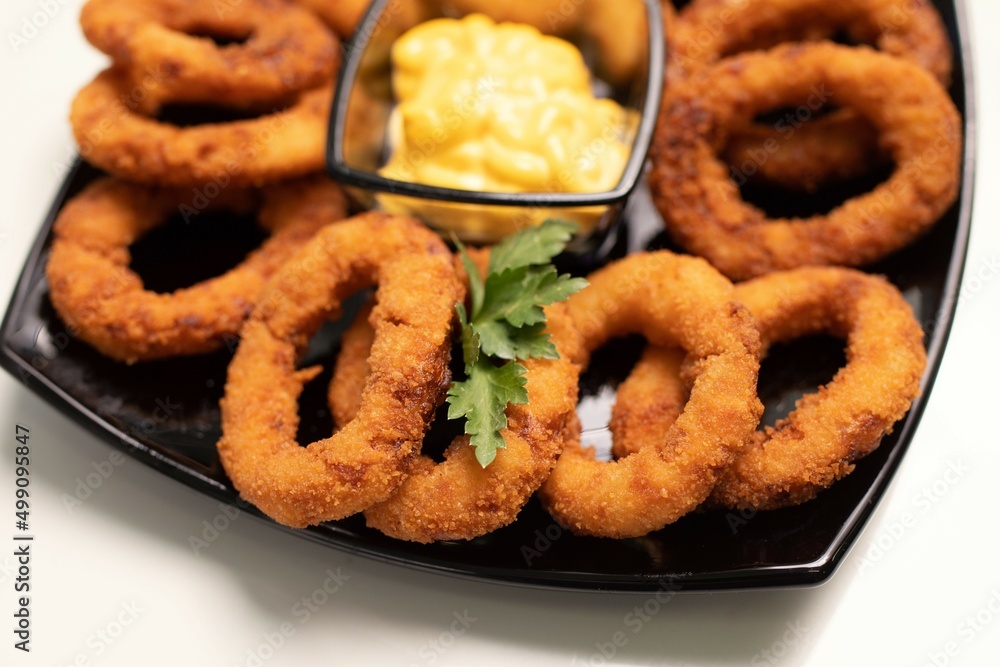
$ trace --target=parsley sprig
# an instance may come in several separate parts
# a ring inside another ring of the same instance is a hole
[[[509,404],[527,404],[525,368],[518,360],[537,359],[558,359],[558,350],[544,331],[546,322],[543,307],[564,300],[587,285],[586,280],[559,273],[550,261],[564,249],[576,226],[566,221],[547,220],[539,226],[528,228],[503,240],[492,249],[487,275],[484,280],[462,245],[458,243],[462,262],[468,274],[471,307],[468,313],[463,303],[455,304],[462,328],[461,339],[467,379],[453,384],[448,393],[449,419],[466,419],[465,432],[470,435],[477,459],[484,468],[494,460],[497,450],[506,447],[500,432],[507,426],[505,411]]]

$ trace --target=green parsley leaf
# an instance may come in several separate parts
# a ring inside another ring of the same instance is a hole
[[[508,270],[522,267],[547,264],[565,248],[576,229],[576,225],[572,222],[556,220],[546,220],[539,226],[529,228],[506,238],[495,246],[491,251],[489,273],[502,273]]]
[[[472,308],[472,312],[475,314],[481,309],[484,296],[484,284],[478,268],[469,256],[464,245],[453,234],[453,240],[459,250],[460,257],[468,277],[470,296]]]
[[[461,338],[463,353],[463,360],[466,366],[472,366],[478,361],[481,347],[480,336],[469,323],[464,305],[459,301],[455,306],[458,313],[461,326]]]
[[[479,463],[485,467],[495,458],[497,450],[505,446],[500,432],[507,426],[505,411],[509,403],[522,404],[528,401],[524,366],[516,361],[531,359],[558,359],[558,351],[545,330],[545,306],[564,300],[587,285],[585,280],[561,274],[549,262],[562,251],[576,227],[572,223],[549,220],[507,238],[492,249],[488,274],[484,278],[459,241],[455,239],[464,267],[469,276],[471,311],[467,312],[464,304],[455,304],[462,328],[461,339],[467,379],[453,384],[448,395],[449,419],[466,419],[465,432],[470,435]]]
[[[544,322],[528,327],[516,328],[505,322],[486,322],[477,328],[479,345],[483,354],[505,360],[526,359],[558,359],[558,352],[548,334],[542,333],[545,327]]]
[[[546,321],[542,307],[564,300],[587,285],[585,280],[565,275],[559,275],[555,267],[548,265],[543,267],[523,267],[498,274],[491,274],[487,277],[484,302],[481,310],[475,321],[505,320],[515,327],[534,325]]]
[[[448,393],[449,408],[448,419],[467,418],[465,430],[471,437],[471,445],[476,448],[477,459],[484,468],[495,459],[497,450],[506,447],[501,432],[508,425],[505,411],[508,404],[525,404],[528,400],[524,366],[515,362],[509,362],[497,368],[488,360],[481,357],[469,370],[467,379],[453,384]]]

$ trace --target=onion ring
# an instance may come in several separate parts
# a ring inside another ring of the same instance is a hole
[[[218,277],[165,295],[144,290],[142,279],[129,268],[129,245],[193,200],[191,191],[151,188],[108,178],[94,182],[66,204],[55,223],[53,244],[46,269],[52,303],[62,319],[79,330],[79,337],[109,357],[128,362],[202,353],[218,349],[238,334],[241,324],[249,314],[267,279],[323,225],[344,216],[348,202],[338,186],[324,179],[313,179],[260,192],[223,188],[207,207],[249,213],[259,208],[259,222],[272,236],[235,268]]]
[[[618,387],[615,403],[612,407],[609,429],[612,435],[612,454],[619,459],[648,446],[659,446],[663,441],[663,435],[681,414],[688,399],[688,389],[680,378],[684,357],[683,350],[648,346],[628,377]]]
[[[539,492],[543,502],[558,522],[575,533],[607,537],[636,537],[661,528],[699,506],[714,488],[717,477],[749,440],[763,410],[756,394],[759,339],[752,319],[745,308],[734,301],[733,285],[702,260],[663,251],[627,257],[591,275],[589,286],[565,302],[586,347],[581,362],[610,338],[634,332],[644,334],[652,346],[678,346],[686,350],[685,368],[692,390],[683,412],[663,435],[658,446],[643,448],[615,462],[597,462],[592,449],[583,449],[578,442],[567,442],[554,470]]]
[[[956,199],[962,149],[960,116],[942,86],[926,71],[906,61],[862,47],[852,48],[826,43],[780,46],[768,52],[748,53],[726,60],[674,87],[664,107],[653,146],[653,169],[649,178],[654,199],[675,241],[705,258],[731,278],[744,279],[780,269],[829,264],[864,265],[905,246],[933,225]],[[895,159],[896,167],[889,179],[870,192],[845,202],[827,214],[804,219],[769,219],[762,211],[744,202],[716,151],[725,142],[729,129],[750,121],[754,114],[806,96],[817,85],[827,86],[836,98],[864,115],[879,129],[882,142]],[[892,81],[892,85],[872,85],[872,81]]]
[[[259,186],[318,171],[324,167],[324,143],[332,92],[329,85],[303,93],[291,108],[250,120],[182,127],[160,122],[136,111],[144,86],[131,84],[123,71],[108,69],[81,90],[73,102],[70,118],[76,140],[84,158],[99,168],[128,180],[151,184],[195,187],[221,180],[236,186]]]
[[[783,42],[833,38],[840,28],[854,41],[874,45],[881,51],[904,58],[927,69],[947,87],[952,73],[952,46],[938,11],[925,0],[851,0],[839,2],[811,0],[695,0],[682,11],[671,48],[671,79],[697,72],[728,56],[753,49],[767,48]],[[872,124],[849,109],[839,109],[820,118],[813,118],[792,128],[750,123],[735,134],[724,150],[724,158],[747,176],[790,189],[814,191],[826,183],[844,180],[869,171],[873,165],[889,161],[873,140]]]
[[[112,57],[119,68],[126,69],[132,82],[137,83],[148,77],[152,82],[144,102],[149,110],[164,102],[210,102],[228,106],[270,104],[323,84],[333,76],[339,56],[336,39],[310,12],[279,0],[240,0],[238,9],[202,0],[88,0],[81,12],[80,21],[85,35],[92,44]],[[204,33],[246,41],[219,47],[211,38],[196,36]]]
[[[370,213],[324,228],[272,278],[242,331],[242,340],[230,365],[221,412],[223,435],[218,447],[222,464],[240,495],[282,525],[301,527],[353,515],[389,497],[403,481],[424,437],[430,419],[449,383],[448,364],[455,302],[463,295],[449,252],[440,238],[414,220]],[[373,370],[365,389],[358,417],[332,437],[301,447],[297,442],[298,398],[305,383],[314,377],[318,369],[295,370],[296,363],[323,322],[338,312],[344,297],[377,282],[379,300],[372,317],[376,334],[370,362]]]
[[[489,533],[513,522],[524,505],[551,472],[568,430],[575,423],[578,368],[573,359],[579,357],[580,341],[563,303],[546,308],[547,331],[559,351],[559,360],[529,360],[520,362],[525,366],[529,404],[507,407],[508,427],[501,432],[506,445],[485,470],[478,461],[466,435],[455,439],[444,453],[445,462],[437,463],[428,456],[419,457],[406,480],[390,498],[365,510],[367,524],[393,538],[425,543],[442,540],[467,540]],[[337,426],[346,427],[354,418],[370,368],[367,360],[373,338],[373,329],[368,320],[370,308],[365,307],[345,334],[328,395]],[[472,260],[485,269],[489,256],[487,252],[471,251]]]
[[[506,445],[485,470],[479,463],[467,436],[456,438],[444,452],[445,462],[437,463],[425,456],[420,457],[398,491],[385,501],[365,510],[367,524],[391,537],[418,542],[471,539],[489,533],[514,521],[524,505],[549,475],[562,448],[566,431],[575,416],[577,367],[572,358],[580,340],[562,303],[546,308],[547,330],[560,353],[559,360],[529,360],[521,362],[526,369],[529,404],[508,406],[507,412],[508,426],[501,433]]]
[[[752,311],[759,325],[764,353],[774,343],[826,332],[847,340],[847,362],[830,383],[798,401],[795,411],[774,426],[757,432],[750,443],[722,475],[708,503],[735,508],[773,509],[803,503],[855,469],[853,463],[873,451],[920,393],[920,381],[927,363],[922,330],[900,292],[884,279],[847,269],[831,268],[810,268],[768,275],[737,286],[737,297]]]

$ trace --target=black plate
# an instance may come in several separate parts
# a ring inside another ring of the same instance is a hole
[[[520,585],[591,590],[652,591],[667,584],[677,591],[819,584],[832,574],[878,503],[915,432],[943,354],[954,311],[969,233],[973,184],[974,113],[969,53],[962,8],[942,1],[938,4],[958,51],[952,94],[965,119],[965,157],[961,198],[927,237],[908,249],[870,269],[887,275],[905,292],[928,336],[930,363],[924,381],[924,392],[901,425],[853,474],[805,506],[751,516],[724,512],[694,514],[646,538],[618,541],[576,537],[561,531],[534,500],[514,525],[470,542],[418,545],[394,541],[366,528],[359,517],[299,531],[295,534],[350,552],[381,560],[442,573]],[[3,323],[0,363],[26,386],[98,436],[159,471],[224,502],[241,503],[219,464],[214,444],[219,435],[219,406],[229,353],[128,366],[105,359],[69,334],[49,304],[44,274],[52,222],[63,203],[98,174],[92,168],[79,164],[68,178],[32,250]],[[841,346],[821,338],[779,348],[763,364],[760,384],[769,422],[786,413],[799,395],[831,377],[843,359]],[[177,258],[182,251],[186,264],[206,262],[183,279],[192,282],[224,261],[235,262],[231,220],[199,228],[196,244],[176,228],[135,249],[135,264],[148,283],[165,290],[177,286]],[[613,392],[601,391],[628,372],[628,359],[638,355],[638,343],[627,339],[600,353],[582,383],[584,423],[600,426]],[[322,394],[327,375],[309,386],[303,399],[301,438],[307,442],[329,433],[331,427]],[[656,217],[641,197],[632,211],[623,245],[630,250],[663,246]],[[334,324],[313,342],[312,360],[329,360],[336,349],[337,328]],[[747,191],[748,197],[767,201],[769,193]]]

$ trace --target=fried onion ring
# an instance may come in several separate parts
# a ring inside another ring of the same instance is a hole
[[[279,0],[240,0],[238,10],[202,0],[88,0],[81,12],[80,21],[85,35],[92,44],[112,57],[119,68],[126,69],[133,84],[148,78],[151,82],[143,102],[153,108],[164,102],[209,102],[231,106],[270,104],[327,82],[333,76],[339,56],[336,39],[311,12]],[[246,41],[221,46],[201,34]]]
[[[463,293],[448,250],[440,239],[415,220],[371,213],[325,228],[272,278],[242,331],[242,339],[230,367],[222,407],[223,437],[217,445],[224,468],[241,496],[283,525],[302,527],[349,516],[389,497],[403,481],[423,440],[430,419],[449,383],[448,365],[455,303]],[[338,313],[344,297],[377,282],[378,304],[371,315],[375,333],[370,362],[372,369],[357,417],[332,437],[301,447],[296,440],[299,394],[318,369],[295,370],[312,336],[326,320]]]
[[[665,104],[653,147],[653,168],[649,180],[656,203],[673,238],[684,247],[704,257],[732,279],[744,279],[777,270],[809,265],[864,265],[905,246],[932,226],[956,199],[962,150],[960,116],[942,86],[926,71],[906,61],[862,47],[853,48],[827,43],[780,46],[768,52],[748,53],[726,60],[674,87]],[[864,115],[879,129],[882,142],[897,163],[892,176],[870,192],[845,202],[827,214],[804,219],[770,219],[760,210],[744,202],[726,167],[716,155],[732,129],[750,121],[756,113],[805,97],[817,84],[828,87],[834,98]]]
[[[736,294],[757,319],[764,353],[774,343],[825,332],[847,340],[847,362],[830,383],[799,400],[793,413],[773,426],[758,432],[732,465],[722,473],[708,503],[733,508],[773,509],[803,503],[855,469],[852,463],[874,451],[920,393],[920,381],[927,363],[922,331],[905,299],[893,285],[880,278],[844,268],[810,268],[768,275],[737,286]]]
[[[952,47],[941,17],[931,3],[924,0],[851,0],[831,3],[825,0],[694,0],[680,14],[673,40],[670,61],[671,79],[697,72],[728,56],[754,49],[768,48],[783,42],[833,38],[840,29],[853,41],[872,45],[882,51],[908,60],[928,70],[947,87],[952,73]],[[820,186],[868,172],[873,165],[887,162],[887,156],[880,151],[870,122],[849,109],[839,109],[830,114],[788,127],[749,123],[734,134],[723,155],[730,164],[752,178],[792,189],[817,190]]]
[[[385,501],[365,510],[368,525],[394,538],[425,543],[442,540],[468,540],[491,532],[513,522],[528,499],[549,475],[562,446],[568,428],[575,422],[578,368],[572,359],[579,358],[581,342],[563,304],[546,308],[547,330],[560,353],[559,360],[524,360],[529,404],[510,406],[507,411],[508,427],[501,432],[506,445],[485,470],[478,461],[466,435],[455,439],[444,453],[445,462],[437,463],[428,456],[421,456],[398,491]],[[362,310],[343,337],[329,396],[336,424],[345,428],[354,418],[370,368],[367,360],[373,339],[373,330],[369,322],[370,306]],[[473,260],[484,269],[489,259],[486,252],[472,251]]]
[[[573,361],[580,347],[579,338],[562,303],[546,308],[547,330],[560,353],[559,360],[529,360],[520,362],[525,366],[529,404],[508,406],[507,412],[508,426],[501,433],[507,446],[497,451],[496,458],[484,469],[476,458],[467,436],[456,438],[444,452],[445,462],[437,463],[425,455],[420,457],[398,491],[387,500],[365,510],[368,525],[394,538],[420,542],[473,539],[514,522],[524,505],[549,475],[561,450],[567,429],[575,415],[578,368]]]
[[[644,334],[652,346],[681,347],[686,351],[685,370],[691,389],[687,405],[656,446],[645,447],[615,462],[596,462],[593,449],[585,449],[577,442],[568,442],[553,471],[539,492],[543,502],[558,522],[578,534],[620,538],[641,536],[663,527],[699,506],[714,488],[719,473],[734,459],[751,435],[763,410],[756,394],[759,342],[754,323],[746,309],[734,301],[734,286],[703,260],[662,251],[627,257],[591,275],[589,286],[566,301],[585,348],[581,362],[586,363],[589,353],[614,337],[634,332]]]
[[[223,347],[227,338],[235,337],[254,305],[267,279],[323,225],[346,215],[347,200],[338,186],[323,178],[270,188],[263,192],[223,189],[207,208],[249,213],[259,209],[259,222],[272,236],[235,268],[218,277],[165,295],[144,290],[142,279],[129,268],[129,245],[185,206],[191,207],[192,192],[146,187],[108,178],[95,182],[67,203],[55,223],[53,244],[46,269],[53,306],[63,320],[80,331],[79,336],[107,356],[128,362],[202,353]]]
[[[79,92],[72,105],[70,120],[81,155],[89,162],[110,173],[132,181],[162,185],[196,187],[212,182],[238,186],[259,186],[318,171],[324,167],[324,143],[332,94],[330,85],[304,92],[291,107],[250,120],[182,127],[161,122],[137,111],[143,85],[132,85],[124,72],[109,68]]]
[[[688,399],[688,389],[680,378],[684,356],[683,351],[678,349],[647,346],[642,356],[629,375],[618,387],[615,403],[612,407],[609,429],[613,437],[612,454],[617,458],[622,458],[647,446],[659,446],[663,441],[663,435],[681,414]]]

